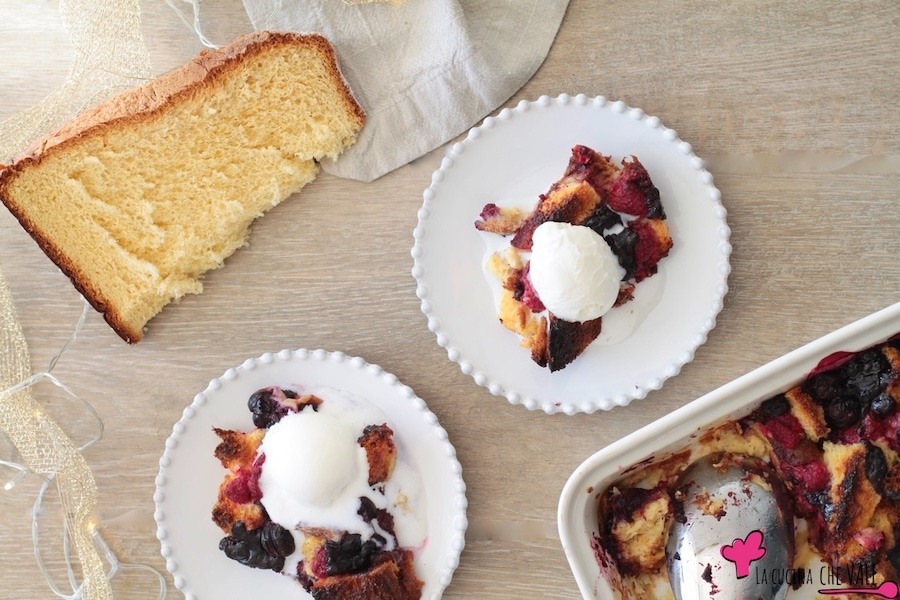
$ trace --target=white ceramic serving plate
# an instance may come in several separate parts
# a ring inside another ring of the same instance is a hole
[[[550,413],[588,413],[625,405],[659,387],[690,361],[715,324],[727,287],[731,246],[720,195],[703,163],[672,129],[637,109],[599,97],[562,95],[555,98],[544,96],[533,102],[523,101],[486,119],[460,142],[451,146],[423,196],[412,252],[418,296],[429,327],[450,358],[478,384],[516,404]],[[619,162],[624,158],[637,155],[659,189],[675,247],[659,264],[659,273],[637,285],[634,302],[611,310],[603,325],[610,324],[614,310],[634,328],[625,338],[604,342],[605,331],[576,361],[554,374],[532,362],[517,336],[499,324],[491,285],[483,270],[484,261],[501,237],[477,231],[473,225],[486,202],[532,210],[539,196],[565,172],[574,145],[587,145]]]
[[[697,399],[590,456],[570,476],[561,494],[558,509],[558,527],[563,547],[580,590],[585,599],[611,600],[615,598],[605,572],[600,569],[591,541],[598,532],[597,497],[627,469],[643,461],[651,461],[687,446],[691,438],[726,421],[744,417],[773,395],[783,392],[804,379],[820,360],[837,351],[859,351],[889,338],[900,331],[900,302],[842,328],[789,353]],[[813,588],[807,586],[789,594],[792,599],[815,597]]]
[[[427,538],[424,548],[416,549],[414,562],[418,576],[424,581],[422,599],[435,600],[440,598],[458,564],[467,525],[465,488],[456,454],[437,418],[411,389],[398,381],[397,377],[357,357],[350,357],[342,353],[300,349],[262,355],[226,372],[195,397],[173,428],[162,455],[155,494],[157,531],[168,570],[188,600],[253,598],[310,599],[296,580],[269,571],[249,568],[227,558],[217,547],[223,533],[211,520],[211,510],[225,471],[212,453],[219,441],[212,428],[248,430],[253,427],[246,399],[261,387],[300,385],[304,387],[327,386],[365,398],[385,413],[394,432],[398,449],[421,475],[426,514]]]

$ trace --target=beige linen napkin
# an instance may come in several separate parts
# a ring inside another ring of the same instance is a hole
[[[432,150],[468,129],[506,101],[530,79],[546,57],[567,7],[568,0],[404,0],[401,4],[383,3],[353,4],[337,0],[242,0],[254,28],[323,33],[336,48],[343,73],[369,118],[358,140],[336,163],[323,165],[325,170],[340,177],[371,181]]]

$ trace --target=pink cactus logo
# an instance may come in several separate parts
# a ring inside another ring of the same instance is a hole
[[[729,545],[723,545],[720,549],[721,556],[735,565],[735,571],[737,579],[743,579],[749,576],[751,563],[765,557],[767,551],[763,543],[763,533],[758,530],[753,530],[743,539],[737,538]],[[845,595],[850,593],[874,596],[890,600],[900,598],[900,587],[895,581],[885,581],[876,587],[827,588],[818,590],[818,594],[829,595]]]
[[[722,557],[735,565],[736,576],[739,580],[749,576],[751,563],[762,558],[766,555],[766,549],[763,545],[763,533],[757,529],[748,534],[745,539],[735,539],[731,545],[723,545],[720,550]]]

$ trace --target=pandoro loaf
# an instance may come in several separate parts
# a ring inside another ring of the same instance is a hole
[[[122,338],[131,344],[141,340],[146,323],[168,303],[188,293],[202,292],[201,274],[221,266],[225,258],[246,243],[252,221],[315,178],[319,159],[335,158],[354,141],[366,118],[340,73],[333,48],[323,36],[256,31],[217,51],[206,51],[182,67],[84,112],[0,170],[0,198],[45,252]]]

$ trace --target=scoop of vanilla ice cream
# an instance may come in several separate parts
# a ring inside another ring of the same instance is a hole
[[[259,451],[265,455],[259,482],[263,496],[261,501],[272,520],[289,528],[301,522],[323,519],[330,525],[344,520],[341,511],[349,511],[350,516],[355,517],[359,496],[368,489],[368,465],[365,452],[356,441],[360,433],[346,422],[322,411],[305,410],[295,413],[289,413],[267,431]]]
[[[573,322],[583,322],[602,316],[613,306],[618,296],[620,282],[624,272],[611,248],[601,236],[588,227],[558,222],[545,222],[534,230],[529,272],[530,280],[538,296],[546,308],[558,318]]]

